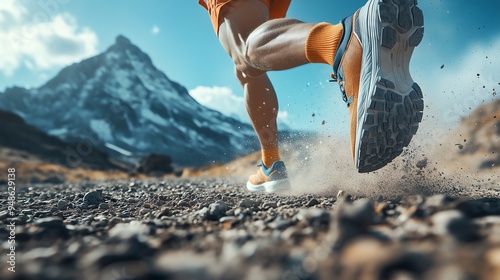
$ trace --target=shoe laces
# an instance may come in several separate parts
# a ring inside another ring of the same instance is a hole
[[[341,79],[337,78],[335,74],[332,73],[331,76],[332,80],[329,81],[332,82],[337,82],[339,85],[343,100],[347,105],[348,108],[352,102],[353,98],[352,95],[349,99],[347,96],[345,89],[345,82]]]

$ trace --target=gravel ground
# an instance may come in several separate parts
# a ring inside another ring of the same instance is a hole
[[[352,196],[344,192],[320,195],[281,196],[249,193],[239,184],[213,179],[169,179],[161,180],[17,186],[17,207],[13,218],[7,210],[8,192],[0,193],[0,223],[0,238],[2,246],[1,279],[256,279],[500,279],[500,191],[492,189],[482,189],[469,193],[418,195],[403,197],[366,197]],[[13,263],[8,262],[11,245],[9,241],[11,223],[15,223],[15,273],[8,270]]]

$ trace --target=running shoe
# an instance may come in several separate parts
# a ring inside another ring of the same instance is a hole
[[[424,20],[423,13],[417,6],[417,0],[370,0],[351,16],[343,20],[343,34],[335,54],[332,78],[339,83],[342,94],[350,112],[351,151],[358,173],[371,172],[382,168],[402,153],[403,149],[408,146],[413,136],[417,131],[423,116],[424,103],[421,89],[413,80],[409,71],[410,59],[414,49],[421,42],[424,32]]]
[[[259,166],[258,173],[250,176],[246,186],[248,190],[252,192],[265,191],[268,193],[275,193],[284,192],[290,190],[290,183],[288,179],[287,172],[285,165],[283,161],[276,161],[268,169],[262,162]]]

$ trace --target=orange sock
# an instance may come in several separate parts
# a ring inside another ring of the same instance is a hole
[[[280,160],[279,151],[279,149],[277,148],[272,148],[268,149],[263,149],[262,152],[262,160],[265,166],[265,167],[269,168],[275,161]]]
[[[338,24],[334,25],[327,23],[323,22],[315,25],[311,30],[307,38],[305,50],[306,56],[309,61],[313,63],[323,63],[333,65],[333,61],[336,50],[342,35],[342,24]]]

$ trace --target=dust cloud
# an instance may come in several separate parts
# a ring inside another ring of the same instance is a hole
[[[292,184],[293,194],[298,195],[309,193],[334,195],[340,190],[353,195],[366,196],[375,198],[382,197],[401,197],[415,194],[430,195],[438,193],[442,193],[454,196],[466,196],[472,194],[475,190],[500,183],[499,175],[493,172],[481,172],[474,166],[460,160],[456,156],[460,148],[458,141],[461,137],[458,132],[448,128],[444,128],[434,124],[424,122],[410,144],[399,157],[385,167],[374,172],[361,174],[357,172],[350,152],[349,139],[336,136],[311,137],[301,142],[302,148],[295,145],[296,151],[291,151],[291,147],[284,146],[284,158],[289,170],[289,176]]]

